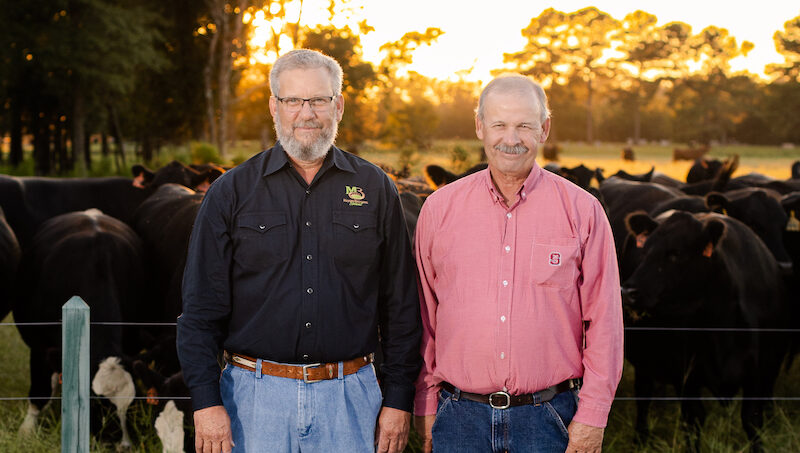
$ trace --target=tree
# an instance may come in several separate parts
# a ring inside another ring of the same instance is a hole
[[[692,29],[684,23],[674,22],[661,26],[657,26],[657,16],[638,10],[625,16],[614,38],[622,43],[616,49],[623,53],[623,57],[612,60],[620,70],[617,74],[618,82],[624,90],[623,97],[633,115],[633,138],[636,143],[642,138],[641,129],[641,110],[656,93],[663,80],[671,80],[686,74],[685,46]]]
[[[586,85],[586,141],[593,141],[593,81],[599,77],[611,77],[611,70],[605,63],[604,53],[611,48],[611,39],[619,24],[616,19],[594,7],[589,7],[567,14],[551,8],[544,11],[537,17],[532,19],[530,23],[521,33],[528,40],[522,51],[504,54],[504,62],[514,64],[520,73],[536,77],[547,85],[551,83],[563,83],[574,74],[579,75]]]
[[[773,74],[780,75],[786,79],[793,80],[800,82],[800,16],[798,16],[784,23],[784,31],[776,31],[773,38],[777,51],[784,57],[785,63],[772,65],[768,66],[767,71]]]

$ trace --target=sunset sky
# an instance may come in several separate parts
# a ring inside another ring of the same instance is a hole
[[[414,64],[408,68],[425,75],[440,78],[454,78],[456,71],[473,69],[466,79],[487,81],[490,77],[489,71],[503,66],[502,54],[523,49],[524,41],[520,32],[535,17],[550,6],[567,13],[589,6],[594,6],[620,20],[628,13],[640,9],[657,16],[659,25],[674,21],[684,22],[692,26],[692,32],[697,33],[710,24],[724,28],[740,42],[745,39],[756,45],[748,55],[731,62],[734,70],[747,69],[762,76],[765,64],[784,61],[775,50],[773,39],[775,31],[784,29],[784,23],[800,14],[800,7],[797,1],[775,0],[762,0],[755,2],[713,2],[693,0],[662,0],[658,1],[602,0],[590,2],[571,0],[561,0],[555,4],[526,0],[405,0],[401,2],[384,0],[351,0],[350,5],[356,8],[358,18],[364,18],[376,30],[362,37],[365,58],[376,63],[382,58],[377,49],[384,43],[397,40],[407,31],[423,31],[429,27],[439,27],[445,32],[433,46],[419,48],[414,54]],[[321,0],[306,0],[303,15],[307,21],[325,21],[325,14],[322,8],[329,2]]]

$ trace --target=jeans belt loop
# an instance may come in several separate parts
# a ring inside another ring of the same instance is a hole
[[[454,392],[451,397],[453,401],[459,401],[461,395],[461,391],[459,388],[455,387],[454,390]]]
[[[339,361],[338,364],[338,380],[342,380],[344,377],[344,368],[343,361]]]
[[[261,379],[262,377],[262,359],[258,358],[256,361],[255,370],[255,375],[256,379]]]

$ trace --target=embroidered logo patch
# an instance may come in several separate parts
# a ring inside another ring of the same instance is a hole
[[[365,200],[366,196],[362,188],[355,186],[345,186],[345,193],[347,197],[342,201],[352,206],[362,206],[368,204],[368,201]]]
[[[553,266],[560,266],[561,264],[561,254],[558,252],[551,252],[549,258],[549,264]]]

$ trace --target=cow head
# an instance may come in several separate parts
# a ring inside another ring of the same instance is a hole
[[[134,176],[133,185],[139,188],[156,188],[164,184],[171,183],[180,184],[199,192],[205,191],[214,180],[221,175],[224,171],[221,167],[215,166],[207,166],[201,170],[197,170],[187,166],[178,161],[174,160],[155,172],[150,170],[144,166],[139,164],[133,166],[132,171]]]
[[[634,213],[625,218],[630,234],[637,239],[637,249],[640,249],[639,263],[632,275],[623,285],[623,296],[626,309],[642,315],[656,315],[660,318],[684,317],[692,313],[700,306],[700,301],[714,280],[714,268],[717,262],[715,247],[724,235],[726,226],[717,216],[696,217],[688,213],[678,211],[665,213],[663,218],[653,219],[643,213]]]

